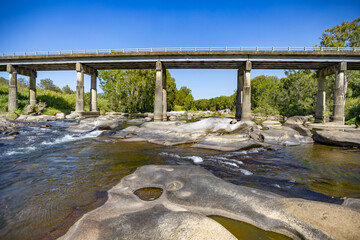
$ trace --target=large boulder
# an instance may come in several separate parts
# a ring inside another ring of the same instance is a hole
[[[262,125],[265,127],[269,127],[267,128],[274,127],[281,127],[281,123],[278,121],[271,120],[267,120],[263,122],[262,121]]]
[[[120,117],[115,116],[117,115],[111,116],[112,115],[108,116],[102,116],[97,118],[94,123],[95,127],[99,129],[100,130],[111,130],[117,128],[124,120]]]
[[[230,133],[239,131],[249,126],[256,125],[252,122],[238,122],[234,124],[231,124],[231,119],[227,118],[209,118],[197,122],[187,123],[184,121],[154,122],[145,122],[139,127],[129,127],[120,131],[112,137],[122,139],[125,141],[144,141],[164,145],[175,145],[189,143],[197,143],[207,135],[211,133]]]
[[[237,151],[243,149],[247,149],[256,147],[260,147],[263,145],[256,141],[252,139],[250,139],[248,134],[239,134],[227,135],[213,134],[209,134],[198,142],[197,144],[192,145],[192,147],[196,148],[200,148],[211,149],[221,151]]]
[[[294,116],[289,118],[288,118],[286,122],[283,125],[291,128],[297,131],[300,135],[305,136],[312,136],[312,134],[310,130],[306,127],[305,128],[305,123],[308,121],[309,117],[301,116]]]
[[[303,136],[293,129],[288,127],[280,127],[282,128],[274,129],[273,128],[261,132],[262,138],[264,143],[273,144],[279,145],[290,146],[298,145],[302,143],[311,143],[314,141],[309,137]]]
[[[235,185],[218,178],[202,168],[193,166],[151,166],[139,167],[134,173],[125,177],[108,192],[108,200],[104,205],[86,214],[68,230],[61,240],[76,239],[191,239],[235,239],[230,233],[217,223],[205,217],[211,215],[218,215],[247,222],[265,230],[278,232],[294,239],[357,239],[360,234],[360,213],[348,207],[334,204],[318,202],[294,198],[286,198],[273,193],[247,187]],[[146,199],[141,198],[135,193],[141,189],[150,187],[163,190],[156,198]]]
[[[314,135],[313,134],[313,138],[316,142],[328,145],[340,146],[345,147],[360,147],[360,131],[358,130],[354,130],[352,131],[347,131],[349,132],[341,131],[316,131]]]

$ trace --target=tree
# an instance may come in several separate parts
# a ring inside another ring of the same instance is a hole
[[[321,40],[321,46],[326,47],[359,47],[360,45],[360,17],[350,22],[346,21],[345,21],[340,25],[336,25],[336,26],[332,28],[326,29],[322,35]]]
[[[68,85],[67,85],[63,87],[62,90],[64,94],[73,94],[76,92],[72,90],[71,89]]]
[[[184,101],[186,97],[190,94],[191,94],[191,90],[187,87],[186,86],[182,86],[178,91],[175,99],[175,105],[184,106]]]
[[[279,107],[278,102],[280,91],[280,80],[275,76],[266,76],[262,75],[258,76],[251,80],[251,100],[253,111],[254,113],[262,115],[279,115]]]
[[[280,113],[284,115],[300,115],[313,114],[315,111],[315,107],[317,87],[317,83],[316,72],[309,70],[289,70],[285,71],[286,77],[280,80],[280,91],[278,101],[280,109]]]
[[[192,110],[194,107],[194,100],[193,96],[190,93],[185,97],[184,101],[184,105],[183,105],[186,111]]]
[[[110,101],[110,108],[114,111],[137,112],[146,112],[153,111],[154,105],[155,86],[156,76],[156,71],[152,69],[141,70],[137,69],[133,70],[104,70],[99,72],[100,85],[104,92],[104,96]],[[167,102],[168,110],[173,109],[175,96],[176,96],[176,86],[175,81],[167,70]]]
[[[41,79],[40,82],[39,87],[43,90],[48,90],[58,92],[62,92],[60,88],[54,84],[52,80],[48,78],[46,79]]]

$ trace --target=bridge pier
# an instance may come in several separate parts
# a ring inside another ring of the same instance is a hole
[[[33,70],[28,68],[15,66],[11,64],[7,65],[7,70],[9,73],[9,85],[8,106],[8,111],[11,112],[15,111],[18,107],[17,90],[17,74],[28,76],[30,77],[29,96],[29,101],[31,105],[35,105],[36,103],[36,79],[37,75],[36,71]]]
[[[166,121],[167,119],[167,102],[166,97],[167,99],[166,84],[166,71],[161,61],[157,61],[156,64],[156,75],[155,92],[154,113],[154,121]]]
[[[17,89],[17,74],[18,73],[10,71],[12,72],[9,72],[9,85],[8,104],[8,111],[10,112],[14,112],[18,108]]]
[[[241,119],[242,121],[246,121],[251,120],[251,71],[252,65],[251,61],[248,61],[241,67],[240,71],[241,71],[243,76],[242,89],[241,106]]]
[[[325,90],[326,86],[324,72],[321,70],[320,69],[317,73],[318,82],[318,86],[316,106],[315,118],[315,122],[322,122],[324,117],[324,111],[326,111],[326,94]]]
[[[347,66],[346,62],[342,62],[336,67],[335,72],[335,84],[334,99],[333,112],[333,116],[332,121],[336,123],[343,124],[345,124],[345,118],[344,114],[345,104],[345,72],[347,68]]]
[[[96,75],[92,75],[91,77],[91,81],[90,98],[90,111],[95,112],[97,112],[97,92],[96,85],[97,77]]]
[[[241,120],[242,105],[243,89],[244,76],[244,72],[240,69],[238,69],[237,76],[237,88],[236,105],[236,112],[235,117],[237,120]]]
[[[90,102],[90,111],[93,112],[97,112],[97,101],[96,86],[97,70],[81,63],[76,63],[77,78],[76,97],[76,105],[75,112],[81,115],[85,114],[84,113],[84,74],[87,74],[91,76],[91,84],[90,95],[91,93]]]
[[[325,97],[325,77],[329,75],[335,74],[335,85],[333,107],[333,112],[332,121],[333,123],[342,125],[345,124],[345,118],[344,114],[345,106],[345,72],[347,69],[347,62],[339,62],[341,63],[318,70],[318,92],[316,110],[316,114],[315,114],[317,121],[321,121],[323,117],[323,112],[325,109],[326,100]]]

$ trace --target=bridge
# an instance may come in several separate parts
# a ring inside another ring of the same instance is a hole
[[[238,69],[237,88],[236,118],[243,120],[251,120],[251,83],[250,78],[252,69],[308,69],[317,70],[318,86],[315,118],[318,123],[322,121],[326,100],[325,87],[326,89],[325,77],[332,74],[336,75],[332,122],[344,125],[345,85],[345,70],[360,70],[360,47],[342,47],[237,47],[187,48],[142,48],[110,50],[83,50],[28,52],[0,53],[0,71],[9,71],[9,95],[8,110],[13,111],[17,109],[17,74],[30,76],[29,89],[29,104],[36,104],[36,83],[37,71],[77,70],[76,105],[75,111],[78,115],[97,114],[96,86],[97,76],[97,70],[110,69],[156,69],[156,78],[154,112],[154,121],[166,121],[167,117],[166,106],[166,69]],[[84,74],[91,75],[91,95],[90,112],[84,112]]]

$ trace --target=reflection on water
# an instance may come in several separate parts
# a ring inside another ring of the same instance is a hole
[[[255,149],[244,151],[225,153],[209,150],[191,148],[187,146],[169,147],[144,143],[135,143],[108,141],[103,137],[79,135],[62,132],[60,127],[47,130],[39,130],[39,134],[46,131],[43,135],[28,135],[21,133],[18,139],[0,146],[0,224],[0,239],[55,239],[85,213],[103,204],[107,198],[106,191],[119,182],[122,177],[131,173],[139,166],[150,164],[180,164],[199,165],[211,171],[217,176],[233,183],[267,190],[289,197],[299,197],[322,201],[341,203],[341,197],[360,197],[360,151],[311,144],[294,147],[281,147],[270,149]],[[25,149],[23,153],[4,154],[16,150],[16,146]],[[54,144],[40,144],[44,142],[59,142]],[[59,138],[71,140],[60,142]]]
[[[290,240],[292,239],[288,237],[274,232],[266,231],[265,231],[247,223],[227,218],[219,216],[208,216],[211,218],[216,221],[222,225],[230,232],[236,237],[240,240],[256,239],[257,240]]]

